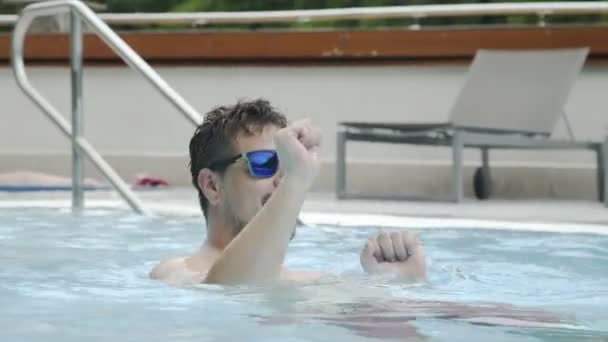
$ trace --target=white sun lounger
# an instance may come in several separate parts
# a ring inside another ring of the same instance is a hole
[[[338,198],[407,199],[425,199],[446,200],[458,202],[463,199],[462,164],[462,150],[466,147],[480,148],[482,155],[482,173],[485,185],[489,188],[490,180],[488,149],[493,148],[524,149],[586,149],[594,151],[597,157],[598,194],[600,201],[604,201],[607,154],[602,143],[549,138],[561,115],[567,121],[564,110],[569,93],[586,59],[588,48],[511,51],[493,50],[479,50],[470,66],[467,79],[452,108],[449,122],[414,124],[389,122],[340,122],[337,137],[336,194]],[[452,146],[452,193],[437,198],[404,194],[383,196],[351,193],[346,191],[346,141],[410,144],[444,146]]]

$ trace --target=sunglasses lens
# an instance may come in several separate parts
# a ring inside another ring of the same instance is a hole
[[[247,154],[247,158],[249,162],[250,169],[254,177],[265,178],[272,177],[277,172],[278,166],[278,157],[275,151],[252,151]]]

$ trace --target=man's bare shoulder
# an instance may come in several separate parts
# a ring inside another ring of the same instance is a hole
[[[177,285],[181,285],[201,282],[204,278],[204,274],[189,269],[186,263],[187,257],[174,257],[163,261],[153,268],[149,274],[149,278]]]

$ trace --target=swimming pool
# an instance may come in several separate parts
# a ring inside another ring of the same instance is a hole
[[[160,258],[192,252],[204,238],[204,227],[199,216],[144,217],[115,209],[95,209],[76,216],[68,210],[4,208],[0,210],[0,298],[0,340],[5,341],[182,341],[373,341],[379,338],[448,340],[491,341],[550,341],[561,340],[594,341],[608,338],[608,236],[592,234],[564,234],[499,230],[435,228],[418,230],[429,259],[429,283],[406,285],[364,276],[359,265],[358,253],[367,236],[377,229],[368,227],[351,228],[325,225],[300,228],[289,249],[287,263],[291,269],[327,271],[328,276],[317,282],[295,285],[279,285],[271,288],[241,287],[224,288],[220,286],[202,285],[189,288],[174,288],[147,279],[147,273]],[[547,327],[521,327],[527,324]]]

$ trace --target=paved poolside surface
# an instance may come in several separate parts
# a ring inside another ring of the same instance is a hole
[[[336,200],[334,193],[310,193],[303,209],[302,218],[306,223],[317,224],[337,224],[351,226],[368,226],[418,228],[441,227],[533,230],[563,232],[582,232],[608,234],[608,209],[598,202],[586,201],[542,200],[537,199],[523,200],[503,200],[497,199],[482,201],[467,199],[461,203],[401,201],[345,200]],[[161,190],[144,190],[136,192],[144,204],[155,213],[163,215],[201,215],[195,191],[190,188],[173,188]],[[20,193],[0,192],[0,207],[58,207],[69,208],[71,204],[71,193],[66,191],[57,192],[26,192]],[[85,194],[87,207],[128,208],[122,199],[112,191],[90,191]]]

